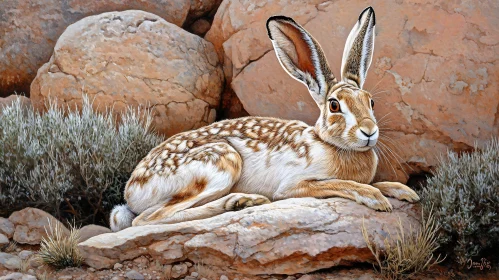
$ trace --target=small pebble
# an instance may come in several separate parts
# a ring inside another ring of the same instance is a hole
[[[21,260],[27,260],[32,254],[33,256],[33,252],[28,250],[24,250],[22,251],[18,254],[19,258],[23,259]]]
[[[138,280],[143,280],[145,279],[143,275],[138,272],[134,270],[131,270],[129,271],[124,275],[129,279]]]
[[[91,267],[90,267],[89,266],[88,271],[93,272],[97,271],[93,268]]]
[[[199,275],[199,273],[197,272],[192,272],[191,275],[193,277],[198,277]]]
[[[113,269],[117,270],[123,268],[123,265],[119,263],[116,263],[113,268]]]
[[[220,277],[220,280],[229,280],[227,276],[223,275]]]

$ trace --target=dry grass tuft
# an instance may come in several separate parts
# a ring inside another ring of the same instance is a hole
[[[19,268],[19,272],[24,273],[22,274],[26,274],[30,268],[30,264],[29,257],[28,259],[22,260]]]
[[[42,239],[38,256],[42,262],[54,268],[59,269],[70,267],[80,267],[83,261],[83,258],[77,246],[79,242],[79,230],[72,226],[71,227],[69,235],[64,234],[61,227],[61,224],[57,223],[53,227],[49,220],[49,226],[48,231],[46,228],[47,237]]]
[[[408,234],[406,234],[399,218],[397,233],[393,236],[390,232],[388,237],[384,239],[385,250],[383,255],[380,249],[371,241],[363,220],[362,233],[368,247],[376,259],[379,269],[378,271],[383,279],[405,279],[423,271],[429,270],[432,266],[441,262],[445,259],[438,255],[435,259],[434,252],[439,248],[438,237],[439,226],[436,221],[432,209],[427,217],[422,210],[422,224],[417,232],[410,225]]]
[[[0,251],[8,253],[15,252],[18,247],[18,243],[16,241],[12,240],[7,244],[2,247]]]

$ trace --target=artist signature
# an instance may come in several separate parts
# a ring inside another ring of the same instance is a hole
[[[477,268],[481,270],[487,269],[490,270],[491,268],[491,262],[486,259],[487,258],[482,258],[478,261],[474,261],[470,258],[471,259],[467,259],[465,264],[467,269],[475,269]]]

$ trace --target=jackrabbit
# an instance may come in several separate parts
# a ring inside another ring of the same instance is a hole
[[[376,210],[390,211],[392,206],[384,195],[413,202],[419,200],[418,195],[407,186],[396,182],[382,182],[369,185],[375,175],[378,159],[373,149],[378,139],[379,131],[373,112],[374,103],[369,92],[362,89],[372,58],[374,44],[375,18],[374,10],[369,6],[361,13],[346,42],[341,67],[341,82],[332,74],[320,45],[309,33],[292,19],[284,16],[273,16],[267,20],[268,33],[281,65],[291,77],[306,85],[321,111],[315,126],[310,126],[300,121],[258,117],[248,117],[217,122],[205,127],[173,136],[152,150],[137,166],[127,183],[124,195],[128,205],[116,206],[111,213],[110,222],[113,232],[132,226],[174,223],[210,217],[229,211],[269,203],[270,201],[296,197],[341,197],[350,199]]]

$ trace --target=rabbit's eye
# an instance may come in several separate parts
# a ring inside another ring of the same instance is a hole
[[[374,106],[374,100],[371,99],[371,107],[373,110]]]
[[[338,101],[336,100],[331,100],[330,105],[329,107],[331,112],[335,113],[336,112],[340,112],[340,105]]]

